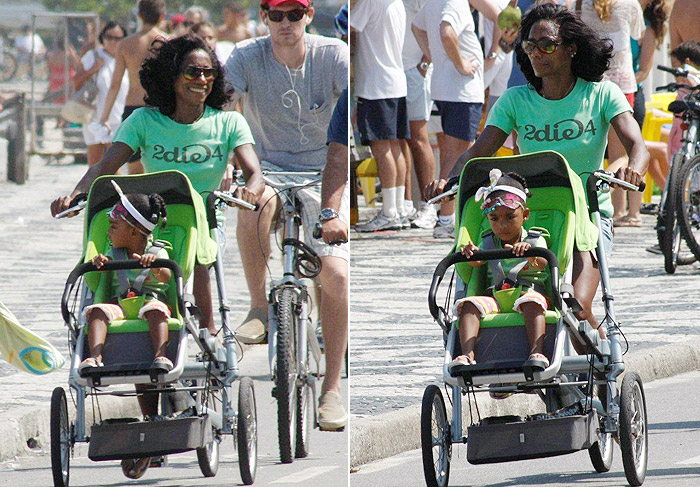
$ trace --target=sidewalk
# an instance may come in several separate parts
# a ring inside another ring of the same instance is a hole
[[[17,317],[23,325],[50,341],[68,360],[67,333],[60,311],[60,301],[66,278],[77,263],[81,253],[83,224],[83,218],[55,220],[50,216],[49,203],[58,196],[68,194],[87,169],[86,165],[48,165],[39,156],[32,156],[28,182],[22,186],[6,182],[5,167],[0,167],[0,262],[3,268],[3,277],[0,283],[0,299]],[[57,386],[68,387],[68,363],[62,370],[43,376],[27,375],[0,359],[0,414],[4,420],[0,424],[0,461],[28,451],[26,445],[30,438],[37,439],[40,447],[48,451],[48,422],[51,392]],[[244,317],[248,306],[248,294],[245,287],[240,259],[235,242],[235,211],[228,211],[227,234],[229,243],[226,254],[225,267],[228,295],[234,326]],[[99,400],[103,417],[116,416],[118,407],[124,416],[139,415],[135,400],[113,400],[107,398]],[[92,418],[92,413],[88,410],[87,418]]]
[[[424,388],[431,383],[442,385],[441,372],[443,348],[441,331],[430,315],[427,304],[428,289],[435,266],[450,250],[452,241],[432,239],[432,232],[424,229],[370,234],[352,233],[350,330],[351,414],[351,466],[419,447],[420,404]],[[616,229],[615,242],[610,268],[616,315],[629,342],[629,351],[626,357],[627,370],[638,370],[647,381],[700,367],[700,327],[696,326],[700,297],[697,285],[698,265],[679,267],[675,275],[667,275],[663,269],[663,256],[646,253],[645,248],[655,243],[654,217],[643,215],[644,227]],[[500,403],[499,407],[525,407],[517,400],[509,399]],[[443,301],[449,280],[449,273],[444,279],[438,299]],[[482,415],[488,415],[489,401],[485,396],[483,407],[480,397],[479,403]],[[597,296],[594,307],[597,316],[602,317],[602,306]],[[362,207],[360,221],[368,219],[371,211]]]

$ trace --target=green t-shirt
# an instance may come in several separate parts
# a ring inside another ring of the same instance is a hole
[[[143,293],[154,293],[159,296],[162,301],[165,298],[169,283],[159,281],[150,271],[144,283],[142,290]],[[120,286],[119,288],[118,272],[111,272],[112,282],[111,284],[114,296],[118,298]],[[129,282],[132,285],[143,269],[130,269],[126,271]],[[161,247],[156,254],[156,259],[170,259],[169,255],[166,249]],[[114,249],[110,247],[106,256],[114,260]],[[152,240],[147,244],[146,253],[152,245]]]
[[[550,274],[548,265],[540,270],[526,264],[518,273],[518,278],[544,287],[545,284]],[[514,258],[501,259],[500,262],[505,275],[507,278],[509,271],[526,259],[522,257],[512,257]],[[490,265],[487,262],[483,265],[486,266],[486,281],[489,287],[500,283],[493,282],[493,278]],[[532,247],[547,249],[546,240],[540,235]],[[493,240],[497,249],[503,249],[502,241],[493,233]],[[525,241],[528,233],[523,226],[521,233],[521,241]],[[478,248],[484,249],[482,241]]]
[[[147,173],[166,170],[178,170],[187,175],[196,191],[202,193],[216,190],[219,186],[225,171],[229,153],[243,144],[255,144],[250,129],[242,114],[234,111],[221,111],[205,106],[205,111],[200,119],[191,124],[181,124],[160,113],[157,108],[146,107],[135,110],[119,127],[112,142],[123,142],[135,151],[141,148],[142,162]]]
[[[497,101],[492,108],[485,124],[495,126],[508,134],[515,129],[518,136],[517,143],[522,154],[545,150],[553,150],[563,155],[574,172],[580,176],[585,187],[588,175],[584,173],[602,169],[609,128],[611,120],[619,114],[632,110],[631,106],[618,86],[609,81],[591,82],[578,78],[572,92],[561,100],[549,100],[544,98],[530,85],[509,88]],[[600,211],[604,215],[610,217],[613,211],[609,193],[599,194]]]

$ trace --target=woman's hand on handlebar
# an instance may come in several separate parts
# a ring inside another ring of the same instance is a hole
[[[644,180],[643,176],[635,170],[628,167],[624,167],[619,169],[615,173],[615,177],[622,180],[639,187]],[[621,187],[620,185],[613,184],[614,187]],[[622,189],[627,189],[626,187]]]
[[[52,217],[56,217],[60,213],[76,205],[78,199],[76,197],[81,195],[75,194],[71,194],[73,195],[62,196],[51,202],[50,209]],[[69,214],[65,215],[65,217],[71,217],[75,216],[80,212],[76,211]]]
[[[256,205],[258,201],[260,196],[254,191],[247,186],[240,186],[233,192],[233,196],[237,198],[241,199],[253,205]]]
[[[445,192],[448,181],[444,179],[440,179],[433,181],[426,186],[423,191],[423,197],[426,201],[439,195]]]

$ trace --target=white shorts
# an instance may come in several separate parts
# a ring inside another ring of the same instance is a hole
[[[430,81],[432,73],[432,64],[428,69],[424,79],[417,67],[413,67],[405,72],[407,84],[407,94],[406,98],[407,116],[409,121],[429,120],[432,103],[430,96]]]
[[[349,262],[349,247],[347,242],[339,245],[329,245],[324,242],[322,238],[318,239],[313,238],[313,233],[314,227],[318,220],[321,208],[321,185],[317,185],[299,190],[297,194],[302,206],[302,225],[304,232],[304,242],[312,248],[316,253],[320,257],[332,256],[341,258]],[[349,184],[346,184],[341,201],[339,216],[342,221],[349,225],[349,203],[350,199]],[[283,171],[285,170],[266,161],[261,161],[261,169],[271,171]],[[302,182],[309,179],[304,176],[291,178],[287,176],[283,177],[270,176],[271,178],[288,181],[290,179],[296,182]]]
[[[513,64],[513,51],[505,55],[502,52],[498,55],[493,66],[489,70],[484,73],[484,87],[489,89],[489,96],[501,96],[507,88]]]

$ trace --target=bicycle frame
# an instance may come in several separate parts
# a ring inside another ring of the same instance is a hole
[[[315,378],[311,373],[307,358],[309,346],[317,364],[320,360],[320,347],[310,319],[310,307],[307,284],[297,276],[297,248],[295,244],[299,239],[301,220],[299,208],[299,201],[293,189],[320,183],[320,172],[273,172],[263,171],[264,176],[286,176],[317,177],[315,181],[303,184],[287,183],[278,183],[266,177],[264,178],[267,184],[278,190],[282,205],[282,213],[284,221],[284,235],[282,252],[283,274],[281,279],[272,281],[269,296],[269,312],[268,321],[269,325],[268,352],[268,357],[272,379],[276,381],[277,333],[277,325],[275,311],[280,292],[286,288],[294,288],[298,305],[294,311],[296,318],[297,327],[295,331],[297,354],[297,375],[296,382],[298,387],[305,384],[310,385],[315,398]],[[316,413],[316,405],[314,400],[314,416]]]

